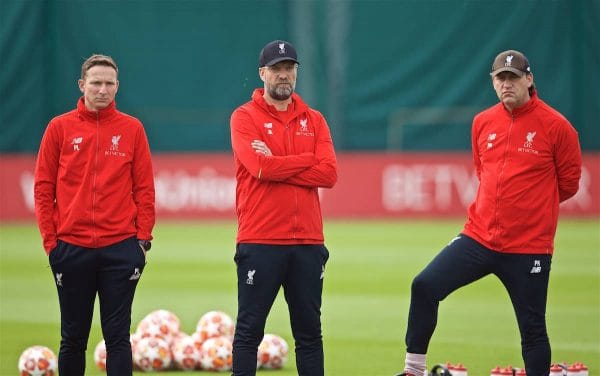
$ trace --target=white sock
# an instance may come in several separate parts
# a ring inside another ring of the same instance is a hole
[[[426,375],[427,370],[426,361],[426,354],[406,353],[405,362],[405,367],[404,371],[416,375],[414,376],[419,376]]]

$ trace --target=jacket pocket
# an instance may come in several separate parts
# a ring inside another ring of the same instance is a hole
[[[54,249],[52,249],[48,256],[49,265],[52,267],[52,266],[56,265],[58,259],[63,248],[62,246],[64,243],[60,240],[58,240],[56,245]]]

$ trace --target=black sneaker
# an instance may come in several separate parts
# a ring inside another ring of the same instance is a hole
[[[403,372],[402,372],[402,373],[397,374],[394,376],[416,376],[411,373]]]
[[[452,376],[448,369],[443,365],[441,364],[437,364],[439,365],[435,365],[431,370],[430,376]]]

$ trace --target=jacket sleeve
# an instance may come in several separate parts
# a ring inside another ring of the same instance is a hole
[[[321,120],[315,146],[315,155],[318,160],[317,164],[283,181],[286,183],[309,187],[315,187],[332,188],[337,181],[337,162],[332,139],[329,128],[324,118],[322,116]]]
[[[580,146],[577,132],[568,121],[565,120],[566,124],[562,124],[557,130],[557,134],[555,148],[554,159],[556,167],[559,196],[560,203],[567,200],[576,194],[579,188],[579,182],[581,175],[582,159]]]
[[[42,138],[36,161],[34,176],[34,191],[35,213],[39,230],[42,237],[44,250],[48,254],[57,246],[57,231],[55,219],[56,184],[60,157],[61,143],[55,124],[50,122]]]
[[[250,115],[241,109],[237,109],[232,115],[230,120],[232,148],[235,156],[252,176],[258,179],[268,181],[282,181],[318,163],[317,159],[313,153],[304,153],[297,155],[275,156],[266,156],[255,152],[251,145],[253,140],[262,140],[262,137],[257,130]]]
[[[152,232],[155,222],[155,192],[153,170],[149,145],[145,132],[140,122],[136,138],[136,142],[132,167],[132,190],[133,200],[137,208],[136,227],[138,239],[147,240],[153,240]]]
[[[472,153],[473,163],[475,169],[476,175],[479,181],[481,180],[481,161],[480,157],[478,140],[479,136],[479,129],[478,125],[477,116],[476,116],[473,121],[472,125],[471,134]]]

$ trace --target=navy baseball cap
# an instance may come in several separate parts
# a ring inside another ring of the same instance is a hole
[[[260,53],[259,58],[259,67],[271,66],[276,64],[282,61],[292,61],[298,64],[297,55],[296,51],[293,45],[286,41],[280,40],[276,40],[271,42],[264,46]]]

